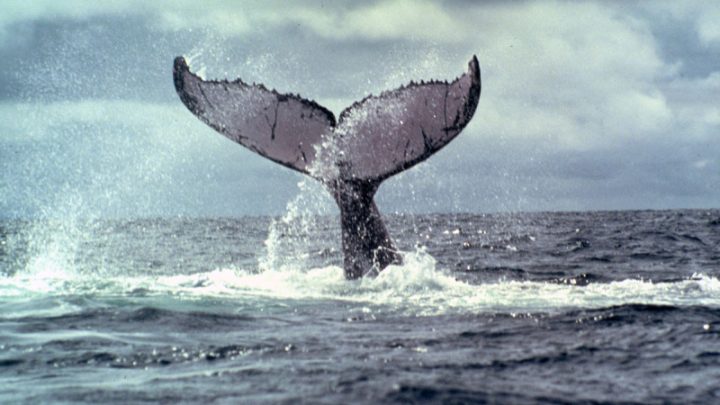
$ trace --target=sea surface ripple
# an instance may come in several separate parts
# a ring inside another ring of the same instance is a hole
[[[474,215],[470,214],[398,215],[388,217],[390,231],[405,256],[405,263],[361,281],[346,281],[342,275],[339,229],[334,217],[316,217],[300,229],[270,217],[107,220],[4,220],[0,222],[0,403],[136,403],[140,402],[217,403],[484,403],[715,403],[720,402],[720,210],[676,210]]]

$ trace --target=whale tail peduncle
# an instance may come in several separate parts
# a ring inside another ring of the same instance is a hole
[[[344,256],[344,270],[347,278],[354,279],[370,274],[378,272],[390,264],[402,264],[402,258],[395,247],[374,201],[374,196],[379,184],[363,181],[341,181],[336,183],[332,191],[334,197],[340,210],[340,215],[342,235],[342,244]]]

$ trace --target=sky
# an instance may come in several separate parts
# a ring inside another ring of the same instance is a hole
[[[303,183],[303,176],[266,160],[218,134],[194,117],[179,101],[172,83],[173,57],[183,54],[204,78],[238,78],[312,99],[338,113],[352,102],[414,80],[453,79],[464,72],[471,57],[476,54],[481,64],[483,88],[479,106],[471,123],[452,143],[423,163],[384,182],[375,198],[384,213],[548,211],[639,209],[720,208],[720,2],[500,1],[427,1],[417,0],[296,2],[270,1],[23,1],[5,0],[0,5],[0,217],[95,217],[280,215],[300,193],[323,193],[318,185]]]

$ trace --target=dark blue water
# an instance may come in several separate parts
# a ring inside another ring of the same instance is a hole
[[[130,402],[255,403],[420,403],[571,403],[718,403],[720,391],[720,210],[692,210],[494,215],[444,215],[393,216],[388,219],[390,230],[406,255],[405,265],[386,269],[378,278],[352,282],[343,280],[336,218],[306,218],[299,224],[271,218],[3,221],[0,233],[0,403],[126,403]]]

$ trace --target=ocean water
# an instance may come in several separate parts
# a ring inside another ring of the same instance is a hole
[[[301,223],[268,217],[107,220],[5,220],[0,223],[0,403],[403,403],[603,403],[719,403],[720,393],[720,210],[683,210],[475,215],[467,214],[399,215],[387,217],[389,229],[406,258],[403,265],[389,267],[377,277],[349,282],[343,278],[337,219],[331,216],[306,217]]]

